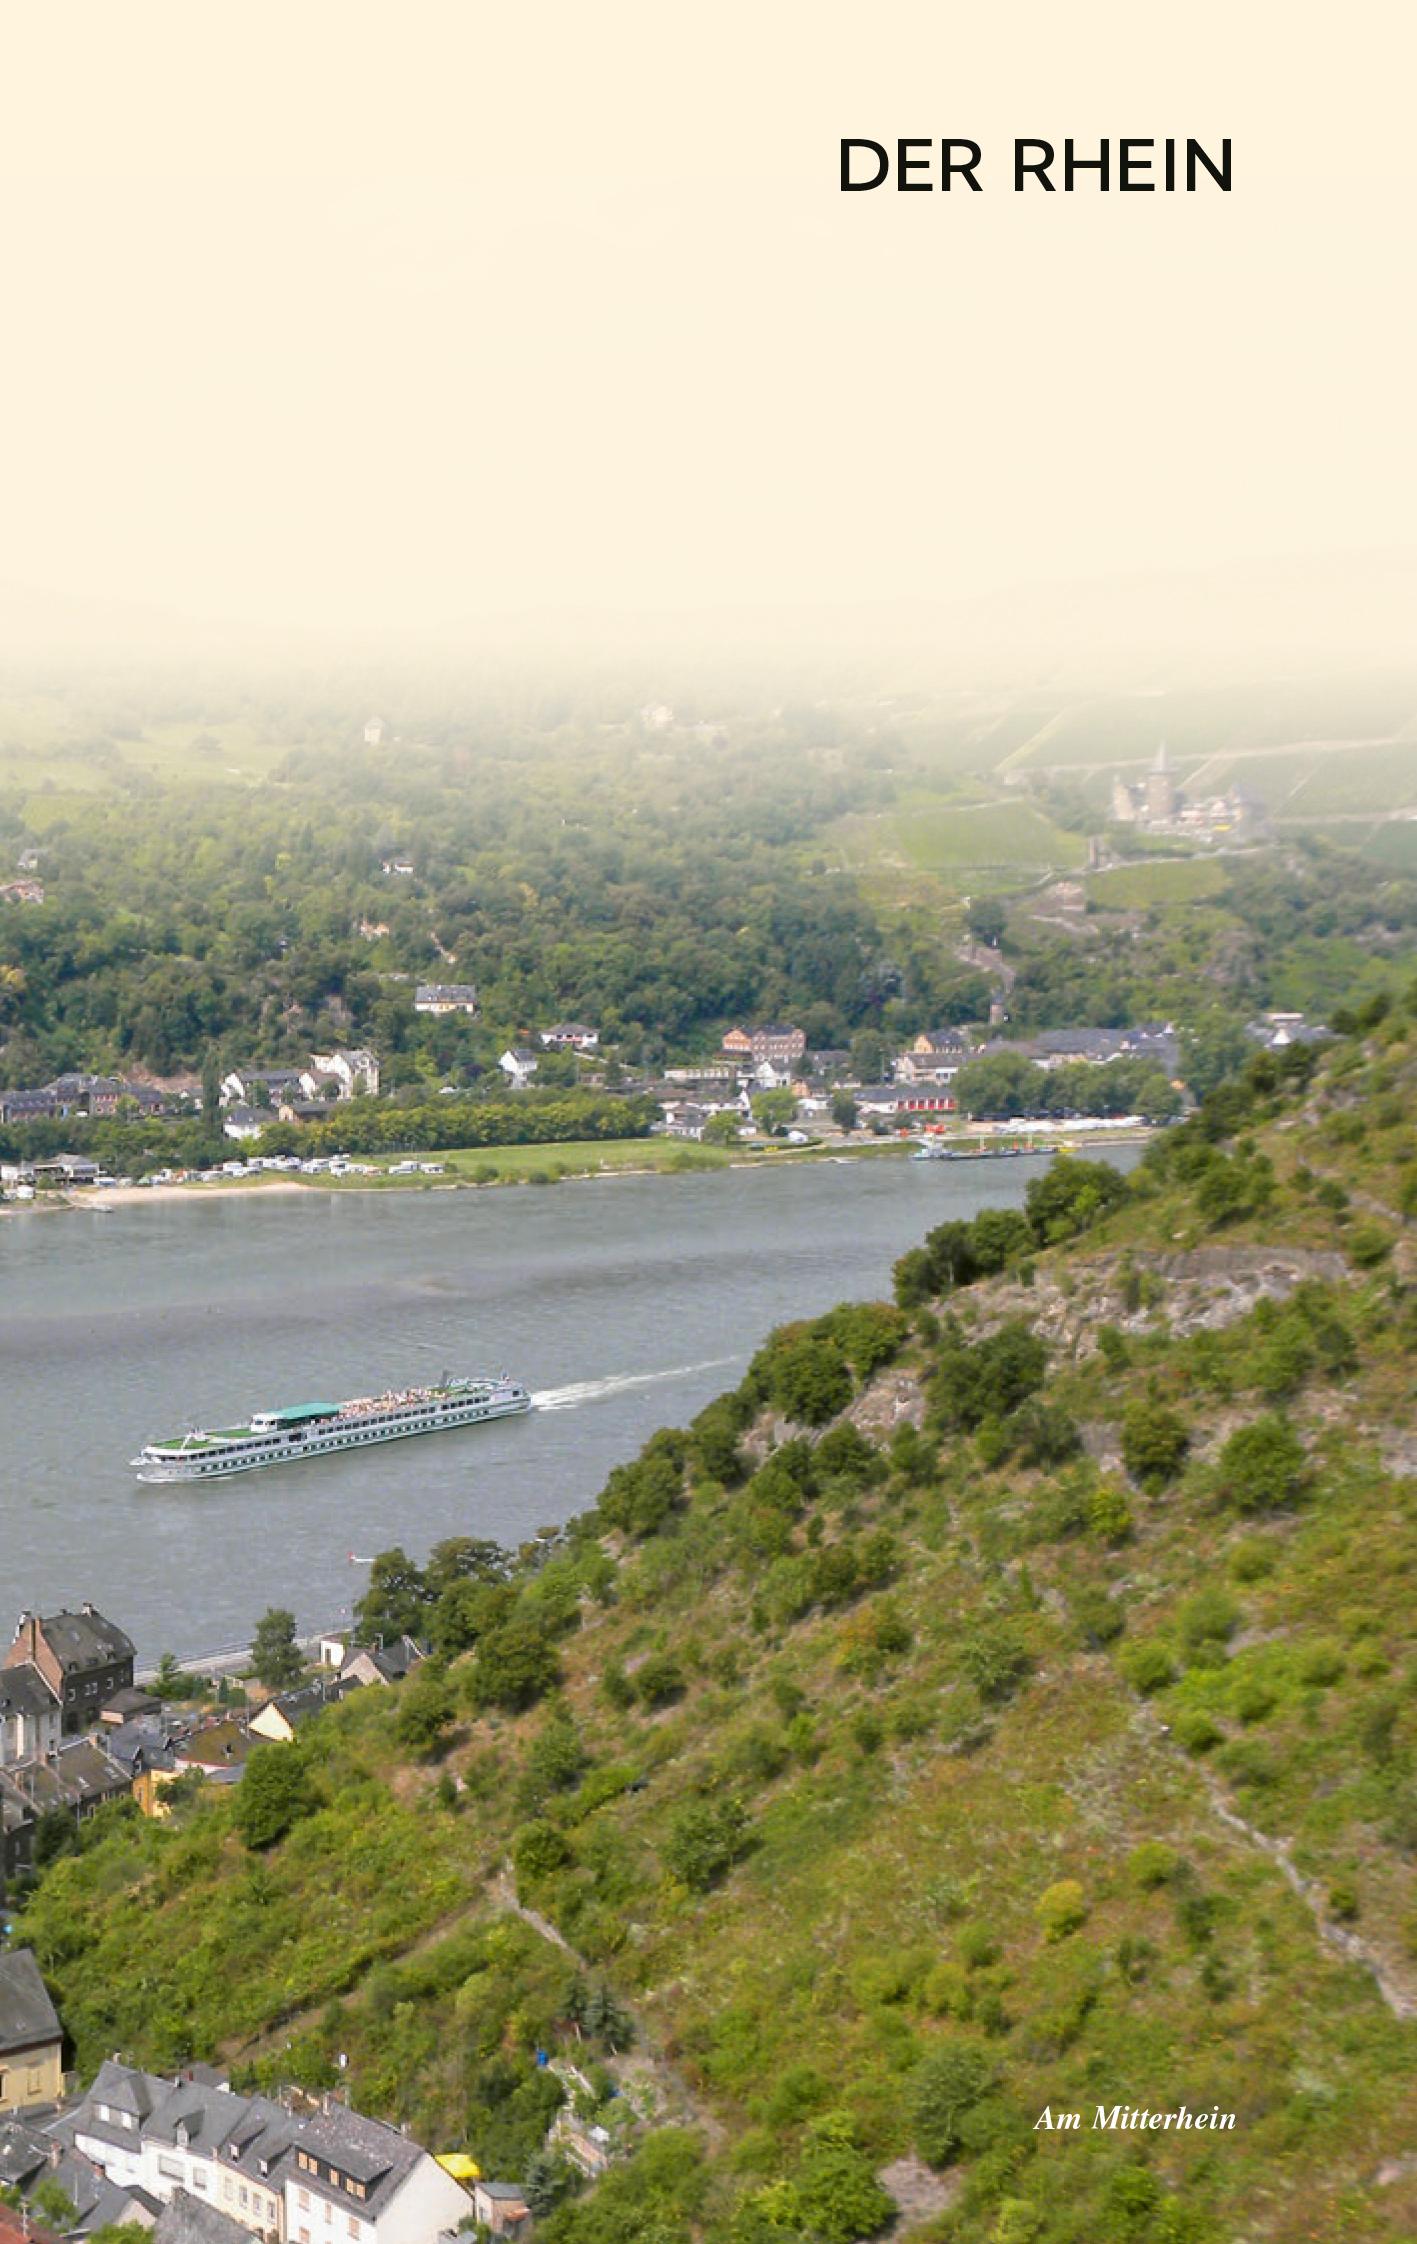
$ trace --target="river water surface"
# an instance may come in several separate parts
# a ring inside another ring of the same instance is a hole
[[[900,1159],[729,1169],[690,1177],[629,1176],[554,1186],[371,1194],[300,1191],[9,1216],[0,1222],[0,1646],[21,1608],[96,1603],[136,1639],[141,1665],[166,1648],[188,1656],[244,1641],[268,1604],[289,1605],[305,1628],[346,1617],[372,1553],[399,1540],[420,1557],[439,1536],[470,1531],[513,1543],[590,1505],[610,1471],[661,1425],[683,1423],[739,1374],[772,1326],[852,1298],[888,1295],[892,1260],[944,1218],[1019,1200],[1045,1159],[927,1164]],[[200,1424],[229,1424],[262,1407],[347,1396],[489,1367],[506,1370],[534,1389],[539,1407],[529,1416],[198,1485],[140,1486],[129,1464],[144,1441]]]

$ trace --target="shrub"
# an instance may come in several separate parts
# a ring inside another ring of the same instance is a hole
[[[313,1813],[321,1805],[303,1755],[295,1746],[284,1744],[263,1745],[250,1753],[236,1799],[235,1821],[246,1845],[254,1851],[266,1850],[286,1835],[296,1822]]]
[[[662,1436],[656,1436],[639,1460],[613,1469],[598,1501],[598,1511],[605,1524],[642,1539],[658,1531],[682,1499],[683,1454]]]
[[[957,1327],[950,1329],[928,1392],[931,1411],[939,1423],[949,1430],[973,1431],[988,1417],[1002,1416],[1015,1409],[1043,1384],[1048,1357],[1044,1344],[1022,1321],[1014,1321],[974,1346],[966,1343]]]
[[[854,1424],[846,1419],[824,1434],[816,1447],[813,1462],[815,1474],[825,1479],[844,1482],[854,1489],[863,1489],[883,1476],[885,1468],[879,1453]]]
[[[1302,1487],[1307,1462],[1303,1444],[1288,1421],[1276,1413],[1270,1413],[1233,1432],[1223,1447],[1218,1462],[1219,1485],[1225,1497],[1237,1510],[1247,1513],[1271,1509],[1293,1501]]]
[[[652,1710],[660,1708],[682,1697],[686,1686],[684,1674],[679,1662],[667,1651],[649,1656],[634,1673],[633,1684],[636,1695],[645,1707]]]
[[[394,1725],[397,1742],[422,1759],[432,1759],[444,1744],[455,1719],[455,1697],[446,1675],[432,1663],[425,1663],[400,1687],[398,1709]]]
[[[899,1308],[880,1302],[843,1304],[822,1321],[827,1337],[834,1341],[860,1381],[866,1382],[875,1371],[893,1359],[907,1336],[908,1321]]]
[[[1172,1656],[1165,1646],[1153,1639],[1125,1647],[1120,1656],[1120,1664],[1127,1681],[1140,1693],[1149,1695],[1167,1687],[1175,1680],[1175,1666]]]
[[[976,1625],[962,1640],[957,1654],[960,1670],[986,1701],[998,1703],[1009,1699],[1032,1666],[1031,1658],[1012,1624],[1001,1622]]]
[[[806,2232],[823,2244],[858,2244],[858,2240],[873,2237],[894,2220],[898,2207],[876,2178],[869,2160],[852,2142],[830,2134],[826,2128],[833,2115],[820,2124],[823,2138],[812,2142],[804,2154],[796,2178],[796,2190]]]
[[[1188,1652],[1195,1653],[1208,1644],[1224,1645],[1234,1633],[1242,1617],[1241,1608],[1221,1589],[1212,1585],[1187,1601],[1180,1613],[1180,1631],[1183,1644]]]
[[[804,1333],[774,1351],[769,1373],[771,1399],[784,1416],[798,1424],[819,1427],[839,1413],[852,1398],[852,1376],[840,1347],[830,1337]]]
[[[1029,1224],[1039,1245],[1051,1244],[1089,1229],[1129,1195],[1127,1179],[1109,1164],[1058,1155],[1042,1177],[1034,1179],[1028,1186],[1025,1203]]]
[[[1174,1726],[1174,1733],[1179,1743],[1189,1752],[1199,1754],[1206,1752],[1219,1743],[1222,1734],[1209,1716],[1197,1709],[1178,1714]]]
[[[1086,1503],[1087,1521],[1090,1532],[1103,1541],[1114,1546],[1126,1542],[1132,1533],[1133,1517],[1124,1491],[1116,1481],[1102,1480],[1088,1495]]]
[[[962,1926],[957,1939],[957,1945],[960,1959],[970,1971],[986,1969],[997,1961],[1001,1951],[999,1942],[989,1927],[978,1922]]]
[[[1393,1234],[1378,1222],[1366,1221],[1354,1226],[1348,1234],[1346,1244],[1351,1259],[1362,1269],[1375,1268],[1391,1254],[1394,1244]]]
[[[1306,1648],[1299,1657],[1298,1670],[1300,1682],[1312,1688],[1326,1688],[1340,1681],[1346,1668],[1343,1654],[1337,1645],[1327,1641],[1319,1641]]]
[[[1085,1588],[1077,1593],[1072,1600],[1072,1615],[1084,1647],[1096,1649],[1116,1640],[1125,1630],[1125,1615],[1121,1606],[1100,1588]]]
[[[1274,1690],[1255,1675],[1237,1678],[1231,1689],[1230,1702],[1235,1714],[1247,1726],[1263,1721],[1273,1712],[1277,1702]]]
[[[468,1700],[476,1710],[493,1706],[515,1712],[531,1705],[559,1682],[559,1666],[554,1648],[539,1628],[529,1621],[512,1619],[480,1638],[466,1685]]]
[[[1040,1897],[1035,1907],[1035,1919],[1050,1942],[1060,1941],[1078,1929],[1086,1920],[1089,1912],[1084,1890],[1080,1882],[1074,1879],[1064,1879],[1049,1886]]]
[[[919,2066],[912,2088],[912,2120],[915,2145],[925,2162],[938,2167],[949,2163],[963,2146],[963,2121],[994,2085],[995,2070],[981,2051],[963,2042],[943,2047]]]
[[[523,1826],[513,1837],[512,1855],[519,1888],[553,1875],[571,1860],[570,1846],[559,1827],[545,1820],[537,1820]]]
[[[1276,1554],[1269,1544],[1257,1538],[1251,1538],[1236,1545],[1231,1555],[1229,1566],[1230,1573],[1236,1581],[1245,1584],[1260,1580],[1273,1572],[1276,1561]]]
[[[1155,1492],[1177,1476],[1189,1447],[1189,1435],[1183,1421],[1173,1412],[1154,1400],[1136,1399],[1126,1407],[1122,1424],[1122,1455],[1129,1474],[1148,1492]]]
[[[1132,1851],[1128,1859],[1128,1870],[1135,1883],[1144,1891],[1150,1891],[1171,1881],[1180,1867],[1180,1858],[1170,1846],[1157,1839],[1144,1842]]]
[[[750,1828],[749,1819],[740,1801],[731,1797],[693,1801],[677,1812],[662,1851],[665,1865],[682,1884],[697,1892],[707,1892],[747,1850]]]

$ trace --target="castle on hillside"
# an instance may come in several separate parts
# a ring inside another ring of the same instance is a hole
[[[1120,777],[1113,781],[1111,808],[1112,823],[1131,825],[1148,832],[1168,833],[1211,841],[1250,837],[1263,823],[1263,808],[1236,785],[1217,795],[1202,795],[1192,800],[1178,784],[1172,771],[1167,746],[1162,741],[1150,769],[1141,783],[1130,783]]]

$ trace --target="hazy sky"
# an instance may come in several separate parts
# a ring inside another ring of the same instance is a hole
[[[945,599],[1027,580],[1405,545],[1415,520],[1411,0],[1185,0],[1009,0],[1009,5],[819,0],[461,0],[248,0],[238,9],[156,0],[129,7],[25,8],[6,9],[0,99],[4,580],[274,624],[396,629],[500,609],[701,607]],[[1014,196],[1007,163],[1013,134],[1233,138],[1234,194]],[[840,134],[968,134],[985,144],[984,194],[838,194]]]

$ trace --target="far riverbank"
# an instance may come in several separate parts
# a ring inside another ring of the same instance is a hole
[[[215,1170],[170,1183],[45,1191],[28,1203],[5,1202],[2,1212],[89,1211],[160,1205],[176,1201],[230,1199],[265,1193],[385,1193],[475,1190],[515,1184],[544,1186],[595,1178],[641,1176],[696,1176],[726,1168],[766,1171],[835,1161],[910,1157],[917,1149],[918,1139],[820,1139],[806,1145],[774,1145],[733,1149],[660,1138],[469,1148],[382,1156],[358,1165],[362,1173],[301,1175],[262,1171],[238,1177]],[[1085,1138],[1021,1125],[984,1134],[953,1136],[936,1141],[971,1162],[1025,1157],[1014,1140],[1027,1140],[1026,1157],[1043,1157],[1059,1151],[1083,1156],[1147,1142],[1153,1132],[1136,1128],[1092,1131]],[[418,1173],[393,1173],[403,1163],[419,1163]]]

